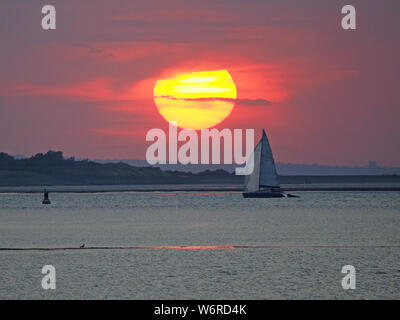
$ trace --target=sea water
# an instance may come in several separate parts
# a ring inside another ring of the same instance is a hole
[[[0,193],[0,248],[77,248],[77,250],[0,250],[0,299],[400,299],[400,192],[295,192],[301,198],[259,199],[243,199],[239,192],[137,192],[81,193],[50,193],[51,205],[41,205],[42,193]],[[41,270],[44,265],[53,265],[56,270],[56,290],[43,290],[41,283],[43,276]],[[344,275],[341,271],[346,264],[356,268],[356,290],[343,290],[341,283]],[[82,243],[87,247],[111,247],[108,249],[78,249]],[[159,247],[197,246],[196,249],[159,248]],[[139,248],[120,249],[114,247],[152,247],[148,249]],[[217,246],[226,247],[241,246],[245,248],[213,248]]]

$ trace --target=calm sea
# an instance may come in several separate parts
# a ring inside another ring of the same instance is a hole
[[[114,192],[110,193],[50,193],[52,205],[42,206],[42,193],[0,193],[0,248],[78,248],[83,243],[88,247],[155,247],[149,249],[133,248],[103,249],[0,251],[0,299],[400,299],[400,192],[295,192],[302,198],[280,199],[243,199],[241,193],[183,192]],[[44,290],[41,285],[42,277],[41,270],[44,265],[53,265],[56,270],[56,290]],[[343,290],[341,282],[345,274],[341,273],[343,265],[353,265],[356,270],[356,290]],[[158,247],[198,246],[196,249],[159,248]],[[211,248],[215,246],[245,246],[245,248]]]

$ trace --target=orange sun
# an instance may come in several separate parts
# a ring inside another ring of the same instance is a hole
[[[154,89],[154,100],[160,114],[169,122],[176,122],[178,127],[198,130],[213,127],[223,121],[231,112],[234,106],[234,101],[237,95],[236,88],[231,76],[227,70],[218,70],[216,71],[208,71],[180,74],[168,79],[157,80]]]

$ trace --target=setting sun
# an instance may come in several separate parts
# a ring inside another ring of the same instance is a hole
[[[237,95],[236,88],[231,76],[227,70],[218,70],[216,71],[210,71],[180,74],[168,79],[157,80],[154,89],[154,97],[155,103],[160,113],[167,121],[171,122],[176,121],[178,126],[182,128],[199,129],[204,129],[212,127],[223,121],[231,112],[234,106],[234,101]]]

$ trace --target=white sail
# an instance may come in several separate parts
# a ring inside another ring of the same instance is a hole
[[[245,183],[246,190],[250,192],[258,192],[262,187],[267,188],[278,188],[280,187],[271,148],[267,136],[264,130],[262,137],[260,141],[255,148],[251,156],[254,158],[254,169],[252,174],[246,176]]]
[[[278,179],[278,174],[277,176],[276,168],[272,152],[268,139],[264,130],[263,130],[261,155],[260,172],[259,187],[266,187],[279,188],[280,186]]]

